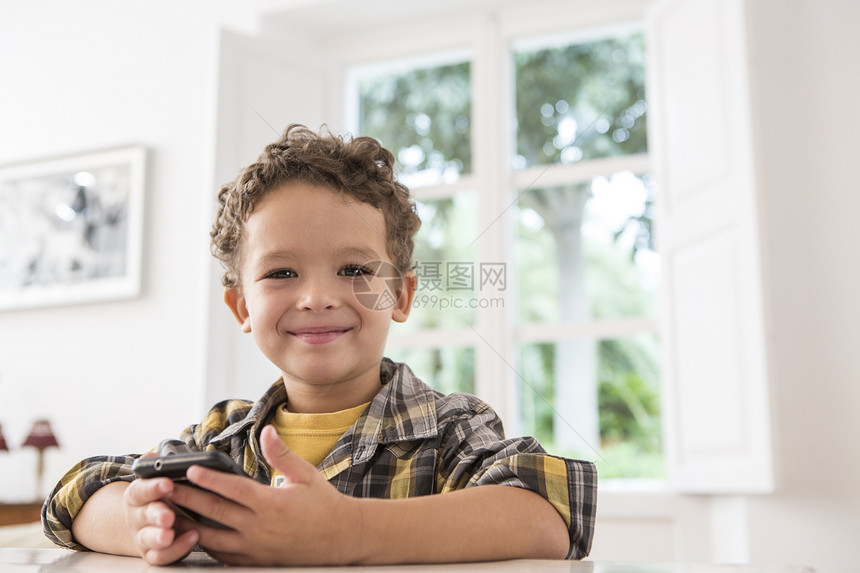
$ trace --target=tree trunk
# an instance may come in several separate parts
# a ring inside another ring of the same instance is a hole
[[[585,453],[600,449],[596,370],[596,341],[589,339],[570,339],[557,342],[554,363],[554,440],[557,447]],[[587,290],[586,263],[581,230],[584,208],[590,196],[587,184],[570,187],[533,191],[523,196],[531,195],[524,203],[533,208],[541,215],[556,241],[556,261],[559,272],[559,318],[563,321],[584,321],[590,318]]]

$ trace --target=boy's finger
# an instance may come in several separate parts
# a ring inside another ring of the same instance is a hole
[[[168,548],[174,541],[175,535],[173,530],[150,526],[146,526],[138,530],[136,534],[136,539],[137,545],[145,551],[154,549],[158,550]]]
[[[162,498],[173,491],[173,482],[167,478],[152,478],[148,479],[135,479],[124,492],[125,501],[130,505],[135,506],[142,506]]]
[[[199,466],[192,466],[188,471],[189,480],[201,487],[197,488],[186,486],[177,486],[169,498],[171,503],[181,509],[186,509],[236,530],[243,521],[253,517],[254,513],[250,508],[255,498],[252,487],[262,487],[247,478],[234,476]]]
[[[166,504],[158,502],[153,502],[145,506],[144,513],[147,523],[160,528],[169,528],[173,527],[176,520],[176,515]]]
[[[268,424],[262,431],[260,440],[263,456],[270,466],[285,476],[287,482],[308,484],[319,475],[316,468],[293,452],[284,444],[274,427]]]
[[[199,498],[201,494],[205,494],[204,489],[214,493],[219,497],[236,502],[239,506],[247,506],[255,498],[256,490],[262,486],[253,480],[240,476],[234,475],[197,465],[193,465],[185,472],[188,480],[200,488],[194,488],[182,485],[176,486],[170,498],[182,505],[187,505],[183,502],[179,502],[177,495],[180,491],[184,494],[194,494]],[[183,495],[181,499],[187,499],[188,495]],[[197,507],[190,507],[196,511]]]
[[[167,546],[162,548],[151,548],[143,552],[143,557],[145,561],[151,565],[167,565],[178,561],[184,558],[191,552],[199,537],[196,531],[191,530],[184,533]]]

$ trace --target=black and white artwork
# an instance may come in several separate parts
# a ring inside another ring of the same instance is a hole
[[[0,168],[0,310],[135,297],[140,293],[140,275],[145,154],[144,148],[137,146]]]

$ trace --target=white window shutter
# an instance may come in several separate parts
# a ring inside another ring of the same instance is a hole
[[[314,131],[319,128],[325,117],[324,103],[328,100],[323,72],[324,66],[310,43],[304,45],[302,50],[292,49],[290,45],[222,29],[219,36],[217,135],[216,159],[227,165],[216,163],[216,174],[219,168],[228,177],[234,177],[238,168],[255,160],[263,150],[264,146],[278,138],[289,123],[303,123]]]
[[[743,6],[743,0],[670,0],[650,4],[647,25],[649,48],[649,143],[654,162],[660,207],[658,241],[664,263],[664,432],[670,480],[680,491],[710,493],[748,493],[773,491],[773,480],[767,370],[761,287],[760,253]]]

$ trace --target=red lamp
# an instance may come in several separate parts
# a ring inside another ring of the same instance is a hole
[[[9,451],[9,449],[5,438],[2,432],[2,425],[0,425],[0,451]]]
[[[37,420],[25,440],[23,446],[28,446],[35,447],[38,451],[37,479],[36,483],[37,491],[37,497],[41,497],[40,493],[41,489],[42,478],[44,471],[44,450],[50,447],[58,447],[59,444],[52,430],[48,420]]]

